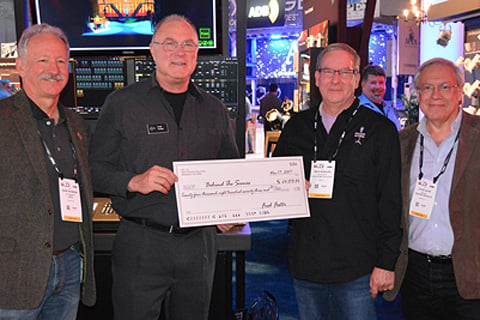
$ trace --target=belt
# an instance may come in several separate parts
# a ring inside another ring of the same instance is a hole
[[[68,247],[57,251],[53,251],[52,254],[53,255],[59,255],[65,252],[73,247],[78,247],[78,243],[75,244]]]
[[[415,254],[415,255],[423,257],[427,262],[432,263],[438,263],[436,264],[445,263],[452,263],[452,256],[450,255],[439,255],[435,256],[423,253],[410,249],[409,248],[409,253]]]
[[[124,220],[137,224],[156,230],[173,234],[187,234],[193,231],[199,229],[197,228],[182,228],[172,225],[168,225],[170,226],[160,224],[152,221],[145,218],[131,217],[122,217],[122,220]]]

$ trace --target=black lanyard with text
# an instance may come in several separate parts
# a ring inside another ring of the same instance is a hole
[[[64,175],[61,171],[52,155],[52,154],[46,143],[42,137],[40,136],[41,141],[43,145],[48,158],[60,178],[63,179]],[[74,165],[73,170],[73,179],[76,180],[77,174],[77,160],[78,158],[76,150],[73,144],[70,140],[71,149],[72,147],[73,165]],[[39,131],[38,134],[40,135]]]
[[[460,128],[459,129],[455,139],[452,146],[449,151],[445,159],[441,170],[438,175],[433,178],[433,183],[436,183],[441,175],[445,172],[452,154],[456,143],[459,140]],[[420,181],[423,177],[423,173],[422,170],[423,166],[424,144],[424,138],[423,134],[420,133],[420,147],[419,168],[419,174],[418,178]]]
[[[359,103],[356,108],[353,112],[350,117],[347,121],[343,130],[341,134],[335,151],[329,159],[328,161],[330,162],[335,159],[338,153],[340,147],[343,142],[344,139],[349,125],[352,120],[358,111],[361,105]],[[318,149],[317,138],[318,120],[319,114],[319,108],[317,108],[317,110],[315,114],[314,127],[314,162],[318,161],[317,160],[317,153]]]

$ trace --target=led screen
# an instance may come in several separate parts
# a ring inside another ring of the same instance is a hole
[[[190,19],[198,29],[200,50],[207,50],[211,52],[220,53],[221,27],[217,20],[218,9],[217,0],[155,0],[151,1],[137,0],[76,0],[72,1],[50,0],[35,0],[35,8],[36,18],[38,23],[44,22],[61,28],[68,36],[72,51],[94,51],[109,50],[133,52],[140,50],[147,50],[156,24],[161,18],[174,13],[183,15]]]

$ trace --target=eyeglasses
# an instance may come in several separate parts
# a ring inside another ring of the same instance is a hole
[[[444,94],[450,94],[452,90],[452,88],[457,88],[458,86],[457,84],[453,85],[448,83],[443,83],[436,87],[436,86],[428,84],[423,85],[419,88],[417,88],[417,92],[418,90],[420,94],[426,95],[430,95],[434,92],[435,88],[443,95]]]
[[[153,41],[154,44],[162,45],[162,46],[165,51],[171,52],[176,50],[179,45],[183,48],[184,51],[189,52],[194,52],[198,47],[199,46],[191,41],[187,41],[180,43],[170,40],[166,40],[162,42]]]
[[[358,74],[358,70],[352,70],[346,69],[338,70],[327,68],[323,68],[319,69],[319,71],[324,78],[330,79],[334,77],[335,73],[338,73],[341,78],[344,79],[350,79],[353,75]]]

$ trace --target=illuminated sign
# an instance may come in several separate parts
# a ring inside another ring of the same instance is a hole
[[[285,0],[249,0],[247,3],[247,28],[259,28],[275,26],[283,26],[285,23]]]
[[[199,38],[198,43],[199,47],[211,47],[213,44],[214,46],[214,40],[211,28],[199,28],[198,31]]]

